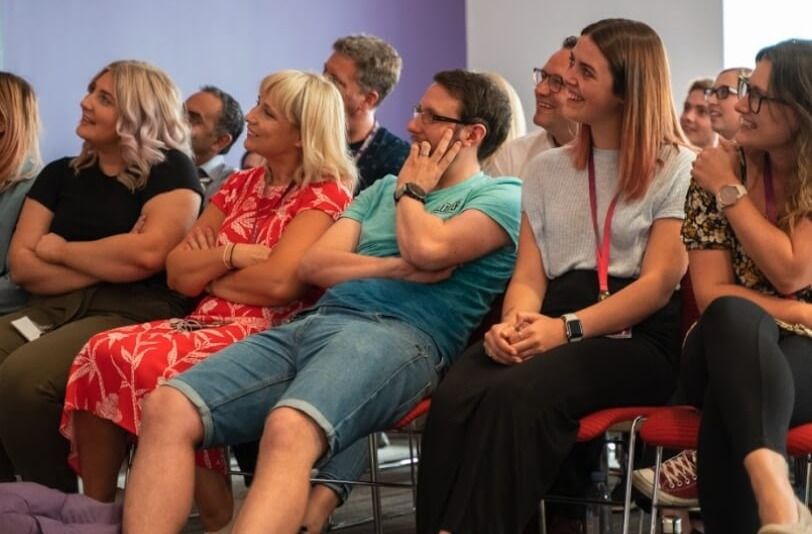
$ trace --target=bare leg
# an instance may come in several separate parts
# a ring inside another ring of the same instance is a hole
[[[762,448],[749,453],[745,458],[744,462],[758,505],[758,512],[762,524],[792,524],[798,521],[795,495],[790,484],[787,463],[781,455],[769,449]]]
[[[124,521],[124,532],[128,534],[176,534],[185,525],[192,502],[195,470],[194,449],[203,437],[203,426],[196,408],[178,391],[169,387],[160,387],[145,399],[140,437],[131,477],[125,496]]]
[[[119,471],[126,455],[128,433],[116,424],[85,411],[76,411],[74,415],[74,431],[84,492],[87,496],[103,502],[113,502],[115,498]]]
[[[321,484],[316,484],[311,490],[302,524],[307,528],[308,533],[321,533],[324,529],[331,515],[337,506],[340,504],[338,495],[330,488]]]
[[[309,477],[311,468],[326,449],[325,437],[321,428],[307,416],[294,409],[283,407],[273,410],[266,421],[261,443],[256,475],[243,507],[237,519],[233,532],[241,534],[288,533],[297,533],[304,517],[310,488]]]
[[[230,478],[216,471],[199,467],[195,468],[194,499],[198,506],[201,522],[205,531],[216,531],[222,529],[232,518],[234,504]]]

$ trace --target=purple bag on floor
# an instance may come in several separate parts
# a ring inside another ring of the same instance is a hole
[[[66,494],[35,483],[22,482],[0,483],[0,534],[120,534],[121,528],[122,505],[102,503],[85,496],[77,494]]]

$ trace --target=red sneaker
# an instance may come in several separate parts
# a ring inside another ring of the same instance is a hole
[[[696,457],[696,450],[685,450],[662,463],[660,475],[660,483],[658,491],[658,504],[665,506],[698,507],[698,495]],[[653,492],[654,467],[644,469],[634,470],[632,477],[633,486],[651,499]]]

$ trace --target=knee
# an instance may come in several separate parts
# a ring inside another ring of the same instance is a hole
[[[740,336],[744,330],[751,328],[747,323],[755,321],[752,327],[756,328],[758,323],[766,313],[761,307],[749,300],[735,296],[722,296],[712,301],[704,311],[700,321],[711,330],[715,336],[724,335],[733,335]]]
[[[144,438],[156,435],[165,436],[172,435],[196,443],[203,439],[203,428],[200,414],[188,398],[179,391],[171,387],[160,387],[145,397],[143,402],[140,435]]]
[[[322,454],[326,449],[326,438],[322,429],[309,416],[293,408],[281,407],[271,411],[266,420],[260,445],[261,452],[278,451],[292,452],[310,450],[315,450]]]
[[[19,361],[12,357],[5,362],[0,368],[0,415],[10,409],[19,417],[22,412],[28,412],[43,404],[45,397],[42,392],[47,391],[47,387],[40,387],[37,383],[38,379],[31,371],[25,361]],[[40,385],[47,386],[47,384]]]

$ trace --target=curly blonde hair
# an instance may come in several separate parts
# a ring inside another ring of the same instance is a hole
[[[788,183],[783,216],[779,222],[784,227],[790,229],[799,221],[807,217],[812,217],[812,40],[792,39],[761,49],[756,56],[756,63],[767,59],[771,64],[771,72],[769,84],[769,91],[794,110],[798,118],[799,126],[795,141],[797,156],[797,163],[795,180]]]
[[[301,164],[294,174],[294,182],[304,185],[330,177],[343,184],[349,191],[353,191],[357,178],[357,169],[349,154],[346,135],[345,115],[341,95],[336,87],[322,75],[292,70],[284,70],[265,77],[261,82],[260,93],[261,98],[269,96],[276,110],[299,131],[302,148]]]
[[[176,149],[191,157],[190,132],[185,116],[180,91],[168,75],[156,67],[142,61],[132,60],[123,60],[110,63],[91,80],[90,87],[104,74],[109,72],[113,80],[115,103],[118,113],[116,131],[119,136],[120,151],[124,166],[117,179],[132,192],[145,187],[152,166],[165,160],[164,150]],[[71,161],[71,165],[76,173],[96,163],[97,155],[90,143],[85,142],[79,155]]]
[[[5,129],[0,139],[0,193],[16,182],[31,178],[37,173],[42,164],[39,145],[40,120],[36,95],[30,84],[20,77],[8,72],[0,72],[0,125]]]

